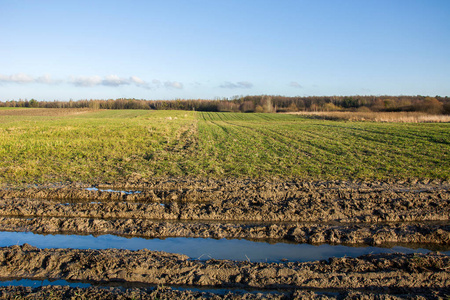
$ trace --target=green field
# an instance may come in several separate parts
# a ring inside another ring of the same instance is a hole
[[[81,111],[58,113],[57,110],[23,110],[0,110],[0,182],[13,184],[70,181],[98,183],[124,180],[128,178],[178,176],[223,178],[228,177],[273,177],[309,179],[365,179],[410,178],[450,179],[450,124],[413,124],[333,121],[309,119],[301,116],[276,114],[212,113],[206,112],[119,110]]]

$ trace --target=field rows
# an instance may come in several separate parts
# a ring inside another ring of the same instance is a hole
[[[5,183],[71,181],[93,182],[120,181],[128,178],[178,176],[207,177],[292,177],[308,179],[366,179],[411,178],[450,179],[450,125],[446,123],[434,124],[425,123],[415,124],[330,121],[291,115],[169,111],[141,111],[137,110],[87,111],[76,113],[52,113],[56,110],[25,110],[15,115],[0,109],[0,179]]]
[[[226,157],[226,159],[219,159],[217,167],[228,168],[224,172],[239,175],[240,171],[232,168],[248,163],[247,173],[253,176],[260,174],[296,176],[318,178],[385,178],[390,176],[401,177],[419,177],[448,178],[450,138],[448,124],[407,124],[357,123],[313,120],[283,115],[254,115],[214,113],[203,113],[203,122],[198,125],[202,142],[215,141],[210,147],[216,158]],[[208,149],[206,145],[199,149]]]

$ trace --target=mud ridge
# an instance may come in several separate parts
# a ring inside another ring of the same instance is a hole
[[[328,260],[304,263],[261,263],[239,262],[223,260],[194,261],[183,255],[145,250],[134,251],[113,249],[103,250],[40,249],[24,244],[25,245],[0,248],[0,276],[18,278],[40,278],[105,282],[111,281],[138,282],[159,285],[176,285],[261,288],[324,288],[352,289],[365,288],[374,290],[388,288],[418,288],[447,289],[450,285],[450,275],[449,271],[450,257],[437,254],[416,254],[412,255],[396,254],[368,255],[357,258],[332,258]]]
[[[258,221],[325,222],[333,221],[369,223],[377,222],[422,221],[450,221],[450,189],[442,186],[418,189],[412,187],[400,189],[358,188],[337,187],[331,188],[310,188],[306,190],[296,185],[290,186],[286,185],[260,189],[217,191],[211,194],[210,191],[193,191],[202,198],[200,202],[197,196],[182,198],[177,191],[170,192],[167,197],[154,197],[154,191],[131,194],[111,192],[87,191],[81,188],[75,189],[66,187],[53,189],[37,188],[19,190],[5,189],[0,191],[0,212],[4,215],[30,216],[34,215],[108,218],[112,217],[158,219],[209,220],[237,220]],[[137,202],[135,197],[141,197]]]
[[[231,292],[224,295],[218,295],[210,292],[190,291],[182,291],[166,287],[159,287],[156,289],[149,289],[137,288],[131,289],[109,288],[110,289],[92,287],[88,288],[73,288],[65,286],[46,286],[38,288],[20,287],[0,287],[0,299],[21,299],[17,297],[22,297],[30,299],[122,299],[183,299],[226,299],[230,300],[249,299],[256,299],[260,300],[265,299],[296,299],[294,297],[280,294],[268,294],[235,293]],[[303,298],[304,295],[314,297],[315,293],[299,292],[295,296],[299,295]]]
[[[330,292],[325,292],[305,290],[298,290],[288,293],[276,293],[272,294],[262,293],[247,293],[230,291],[225,294],[216,294],[212,292],[208,292],[173,289],[169,287],[160,286],[155,289],[136,288],[130,289],[88,287],[90,288],[76,288],[65,286],[45,286],[36,288],[26,287],[0,287],[0,299],[23,299],[99,299],[103,300],[120,299],[175,299],[188,300],[199,299],[254,300],[264,300],[315,299],[319,300],[334,299],[383,299],[387,300],[408,299],[445,299],[449,292],[441,290],[425,289],[412,289],[400,291],[393,293],[377,293],[373,291],[345,290]]]

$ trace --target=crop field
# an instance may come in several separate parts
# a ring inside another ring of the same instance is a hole
[[[42,109],[8,109],[0,111],[0,180],[4,183],[35,183],[68,181],[93,182],[118,181],[130,177],[152,177],[181,176],[222,178],[269,177],[311,179],[364,179],[411,178],[450,179],[450,123],[427,123],[417,124],[333,121],[312,119],[303,116],[272,114],[255,114],[200,112],[121,110],[105,111]]]
[[[394,177],[403,178],[411,177],[448,178],[449,174],[450,143],[449,124],[388,124],[376,123],[323,121],[294,116],[270,114],[248,114],[202,113],[199,117],[199,144],[202,160],[215,167],[212,172],[226,175],[245,176],[278,176],[327,179],[370,179]],[[212,167],[208,164],[204,169],[208,170]]]

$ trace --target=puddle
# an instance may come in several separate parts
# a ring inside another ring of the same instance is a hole
[[[49,286],[67,286],[81,288],[87,288],[92,286],[92,285],[88,283],[74,282],[69,282],[65,280],[57,279],[59,280],[46,280],[48,279],[40,280],[23,279],[20,279],[16,280],[10,280],[0,281],[0,287],[9,286],[22,286],[36,288],[36,287]]]
[[[276,290],[278,291],[268,290],[247,289],[231,288],[226,288],[196,287],[184,287],[170,286],[172,290],[198,292],[203,293],[201,292],[212,293],[218,295],[225,295],[231,292],[239,294],[254,294],[275,295],[283,295],[282,291]]]
[[[148,284],[131,282],[80,282],[67,281],[62,279],[51,280],[45,279],[41,280],[29,279],[0,279],[0,287],[13,286],[19,286],[35,288],[45,286],[69,286],[75,288],[88,288],[90,287],[107,288],[113,287],[118,288],[141,288],[153,290],[158,288],[158,286],[152,284]],[[206,292],[218,295],[225,295],[231,292],[241,294],[272,294],[278,294],[282,295],[289,290],[266,290],[268,289],[263,290],[254,288],[237,288],[233,287],[229,288],[219,288],[207,286],[202,287],[184,286],[164,286],[170,288],[173,290],[199,292]]]
[[[89,188],[86,188],[86,190],[91,191],[110,192],[119,193],[123,193],[128,195],[131,194],[138,194],[142,192],[140,191],[125,191],[119,190],[105,189],[101,189],[93,187]]]
[[[406,253],[429,253],[430,249],[420,248],[414,249],[403,246],[395,246],[388,248],[365,246],[322,245],[294,244],[281,242],[275,243],[234,239],[190,238],[182,238],[148,239],[135,237],[129,238],[111,235],[102,235],[95,237],[91,235],[77,235],[51,234],[45,235],[28,232],[0,232],[0,247],[19,245],[26,243],[39,248],[65,248],[69,247],[79,249],[105,249],[112,248],[134,250],[144,249],[184,254],[193,259],[207,260],[211,258],[218,259],[225,259],[241,261],[264,262],[295,261],[301,262],[327,259],[331,257],[355,257],[366,254],[389,253],[397,252]],[[447,246],[442,253],[450,256],[450,250]]]

